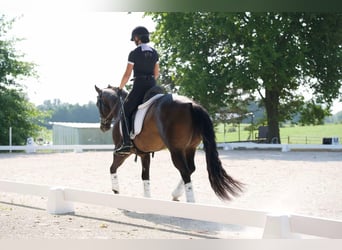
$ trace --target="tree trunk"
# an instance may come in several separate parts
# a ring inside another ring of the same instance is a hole
[[[279,124],[279,91],[275,90],[266,90],[266,95],[264,100],[267,114],[268,129],[267,142],[270,143],[281,143],[280,137]]]

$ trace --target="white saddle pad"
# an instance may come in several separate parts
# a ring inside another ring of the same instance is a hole
[[[141,132],[144,119],[147,111],[152,104],[158,99],[163,96],[165,95],[163,94],[158,94],[154,96],[147,101],[138,106],[134,121],[134,131],[131,132],[130,136],[132,140]]]
[[[131,131],[130,136],[130,137],[132,140],[141,132],[144,119],[147,111],[150,106],[158,99],[163,96],[165,95],[163,94],[158,94],[154,96],[147,101],[138,106],[134,121],[134,131]],[[122,129],[121,120],[120,122],[120,132],[122,136]]]

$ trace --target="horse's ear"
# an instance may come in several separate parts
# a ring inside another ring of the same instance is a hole
[[[106,87],[115,91],[117,91],[118,87],[115,87],[109,84],[108,83],[108,87]]]
[[[102,92],[100,88],[98,88],[95,84],[95,90],[100,94]]]

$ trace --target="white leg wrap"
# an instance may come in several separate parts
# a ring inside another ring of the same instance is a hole
[[[184,185],[185,187],[186,201],[189,202],[193,202],[191,203],[195,202],[194,192],[193,191],[193,187],[191,182],[188,183]]]
[[[173,200],[178,200],[179,197],[183,194],[184,190],[184,184],[183,180],[180,180],[180,181],[177,186],[175,190],[172,193]]]
[[[144,180],[143,183],[144,193],[144,197],[149,198],[151,197],[150,186],[150,181],[148,180]]]
[[[115,174],[111,174],[112,189],[115,193],[119,193],[119,187],[118,176],[115,172]]]

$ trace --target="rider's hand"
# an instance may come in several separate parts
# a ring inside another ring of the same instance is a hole
[[[117,94],[120,98],[122,95],[122,89],[119,88],[117,91]]]

